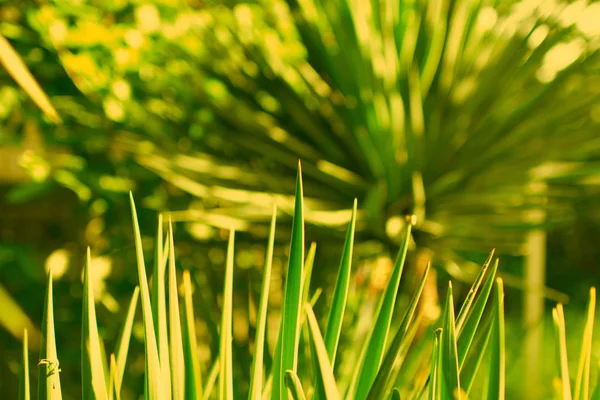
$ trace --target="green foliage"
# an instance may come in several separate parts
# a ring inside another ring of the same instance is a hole
[[[295,219],[288,266],[286,288],[296,285],[286,292],[296,308],[284,302],[279,330],[280,346],[276,346],[270,383],[280,378],[280,395],[299,400],[308,398],[320,388],[325,399],[340,399],[343,391],[350,393],[349,398],[394,398],[443,400],[466,398],[476,375],[485,385],[489,399],[505,399],[506,356],[503,282],[496,276],[497,264],[490,255],[456,316],[452,285],[448,286],[443,314],[432,336],[415,334],[421,325],[418,307],[429,269],[425,271],[389,344],[387,337],[392,328],[393,310],[399,304],[395,295],[401,275],[411,233],[410,226],[385,290],[380,295],[378,311],[370,317],[371,333],[364,342],[339,347],[337,360],[331,356],[311,303],[306,301],[301,305],[303,284],[310,285],[310,280],[302,275],[302,268],[312,269],[315,245],[311,250],[307,266],[303,265],[304,227],[302,216],[302,182],[299,174]],[[234,325],[233,306],[234,234],[230,231],[225,272],[219,355],[213,358],[204,394],[199,374],[194,314],[192,308],[192,286],[189,271],[183,273],[184,318],[180,320],[179,299],[172,224],[169,225],[167,246],[163,247],[162,230],[158,230],[158,244],[163,249],[168,248],[169,278],[160,283],[168,287],[168,296],[159,297],[167,314],[170,358],[159,358],[154,331],[154,318],[145,271],[135,207],[132,199],[131,205],[139,259],[138,270],[142,297],[143,325],[146,363],[145,368],[146,382],[144,398],[210,398],[233,399],[235,391],[231,366],[240,355],[234,351],[232,332]],[[137,303],[138,288],[134,292],[117,356],[111,354],[108,386],[102,363],[102,351],[95,313],[93,289],[89,276],[91,260],[89,252],[84,272],[82,343],[83,393],[90,398],[120,399],[120,392],[127,382],[120,382],[127,352],[133,312]],[[54,335],[52,275],[49,273],[40,365],[40,393],[47,399],[61,399],[57,351]],[[262,285],[256,345],[252,363],[253,381],[250,398],[273,395],[275,383],[263,384],[262,374],[265,345],[265,320],[269,310],[267,303],[275,225],[274,213]],[[592,288],[576,377],[575,398],[588,398],[591,391],[590,375],[595,293]],[[570,378],[566,347],[566,331],[563,310],[560,303],[553,312],[556,327],[561,398],[571,399]],[[418,387],[400,385],[397,379],[409,348],[415,350],[427,379],[413,381]],[[362,361],[353,366],[353,379],[348,387],[342,387],[345,380],[334,367],[338,359],[347,360],[352,353],[356,356],[362,355]],[[302,356],[299,333],[305,324],[308,328],[310,353],[315,362],[311,363]],[[27,345],[25,343],[21,376],[21,399],[28,396]],[[169,374],[173,390],[165,394],[163,384],[158,377],[164,367]],[[341,268],[349,268],[348,253],[353,245],[348,242],[344,247]],[[285,352],[292,360],[292,367],[302,362],[303,368],[288,369],[282,360]],[[347,326],[346,310],[342,306],[340,320],[345,329],[356,327]],[[161,262],[168,258],[165,251],[155,253]],[[283,340],[286,329],[292,329],[292,339]],[[217,378],[220,384],[218,393],[211,390]],[[290,275],[302,280],[302,285],[290,281]],[[348,229],[348,239],[352,239],[353,224]],[[492,307],[484,307],[492,295]],[[335,298],[331,304],[339,307],[340,301]],[[490,322],[478,323],[483,318]],[[367,348],[372,354],[363,354]]]

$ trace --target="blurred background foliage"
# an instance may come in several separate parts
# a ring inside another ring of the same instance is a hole
[[[583,303],[588,286],[597,282],[600,170],[600,3],[583,1],[385,0],[259,0],[253,1],[1,0],[0,31],[34,75],[56,111],[44,114],[15,81],[6,58],[0,74],[0,281],[0,300],[13,310],[0,335],[2,352],[7,354],[25,325],[33,327],[42,315],[44,267],[53,267],[56,277],[58,341],[66,371],[78,362],[78,314],[83,249],[90,244],[95,257],[102,322],[122,313],[135,281],[127,191],[133,191],[140,205],[140,222],[150,250],[158,212],[166,212],[177,224],[178,259],[184,268],[194,271],[207,320],[217,320],[226,230],[233,226],[238,232],[236,301],[242,317],[256,296],[272,202],[276,201],[281,214],[277,231],[281,242],[288,241],[297,162],[302,159],[306,198],[307,239],[318,242],[316,278],[322,287],[335,280],[338,252],[354,197],[358,199],[357,243],[357,282],[372,274],[371,289],[378,290],[408,215],[415,215],[413,269],[432,261],[441,276],[465,280],[493,247],[502,255],[501,268],[514,287],[522,287],[521,257],[528,255],[527,236],[532,229],[548,231],[547,285]],[[235,344],[246,349],[249,326],[245,321]],[[118,335],[115,325],[102,324],[108,342]],[[213,348],[216,326],[201,330]],[[133,361],[139,382],[143,359]],[[278,269],[287,250],[277,249]]]

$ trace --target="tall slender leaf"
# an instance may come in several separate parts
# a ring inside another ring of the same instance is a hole
[[[91,258],[90,248],[88,246],[86,262],[84,269],[84,281],[82,321],[82,337],[81,350],[82,358],[81,362],[82,370],[82,396],[83,400],[107,400],[107,386],[105,380],[105,373],[102,359],[100,341],[97,324],[95,309],[95,304],[92,279],[90,278]]]
[[[48,276],[43,319],[42,325],[40,351],[40,360],[38,364],[39,375],[38,382],[38,400],[62,400],[62,395],[60,381],[60,372],[59,363],[56,346],[54,325],[52,271],[50,269]]]
[[[555,336],[557,356],[559,376],[560,380],[560,393],[563,400],[571,400],[571,393],[568,361],[566,337],[566,331],[563,307],[562,304],[558,304],[552,311],[555,331]]]
[[[441,362],[442,368],[442,399],[461,400],[461,390],[459,374],[459,365],[457,345],[457,338],[455,326],[455,320],[454,307],[451,282],[449,282],[444,313],[442,341],[441,340],[442,354]]]
[[[270,285],[275,233],[277,210],[276,204],[274,203],[269,236],[264,266],[261,292],[258,309],[257,324],[254,346],[254,354],[252,364],[250,387],[248,399],[252,400],[257,400],[261,399],[263,386],[263,361],[265,345],[265,338],[268,301]]]
[[[592,287],[589,293],[589,299],[587,316],[583,334],[580,356],[576,381],[574,400],[581,400],[588,399],[590,391],[590,373],[592,346],[594,323],[596,300],[596,289]]]
[[[233,280],[234,258],[234,237],[235,233],[232,229],[230,232],[227,253],[227,258],[225,274],[225,285],[223,295],[223,305],[220,338],[220,371],[219,376],[220,400],[233,400],[233,394],[232,350],[232,334],[233,312]]]
[[[121,384],[124,374],[131,336],[135,314],[139,296],[139,286],[136,286],[133,293],[129,306],[125,322],[116,349],[116,374],[114,382],[116,393],[120,394]]]
[[[145,349],[146,356],[145,361],[146,385],[145,392],[150,400],[159,400],[163,394],[161,379],[161,371],[158,352],[157,343],[154,331],[154,326],[150,296],[147,279],[141,237],[136,210],[132,194],[130,192],[130,199],[136,250],[139,285],[141,293],[141,301],[144,327]]]
[[[491,338],[490,374],[488,384],[488,400],[505,400],[505,365],[506,361],[505,350],[505,333],[504,310],[504,297],[503,282],[501,278],[496,279],[496,291],[494,301],[494,317]]]
[[[287,400],[287,390],[284,383],[284,375],[286,370],[296,371],[299,340],[300,336],[300,326],[301,306],[302,286],[304,259],[304,223],[302,177],[301,166],[299,162],[296,189],[296,195],[289,255],[289,260],[283,302],[283,310],[281,326],[280,359],[273,360],[276,365],[273,376],[272,399]]]
[[[183,342],[185,367],[185,399],[195,399],[202,398],[202,387],[200,371],[197,354],[197,341],[195,327],[195,321],[192,297],[192,290],[190,274],[187,270],[183,272],[184,300]]]
[[[439,400],[442,398],[441,394],[442,380],[441,375],[443,372],[441,369],[441,354],[442,346],[441,342],[443,334],[443,329],[439,328],[434,333],[430,378],[428,400]]]
[[[170,358],[170,367],[172,387],[172,400],[185,400],[185,364],[180,316],[178,288],[177,284],[173,232],[172,221],[169,218],[169,229],[168,233],[169,245],[169,267],[168,286],[169,308]]]
[[[292,400],[306,400],[306,397],[300,381],[297,375],[292,370],[287,370],[285,376],[285,382],[286,386],[291,394]]]
[[[24,331],[23,339],[22,360],[20,368],[19,381],[19,400],[30,400],[30,390],[29,367],[28,337],[27,328]]]

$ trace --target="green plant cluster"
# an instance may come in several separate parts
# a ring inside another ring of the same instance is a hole
[[[421,315],[418,307],[429,269],[425,270],[398,326],[393,327],[392,321],[397,302],[397,295],[411,234],[411,224],[407,224],[401,249],[374,314],[368,316],[366,340],[341,348],[339,344],[349,294],[356,211],[356,203],[348,230],[326,323],[321,325],[313,310],[319,292],[311,289],[314,254],[305,256],[304,206],[301,174],[299,169],[282,314],[270,370],[265,369],[267,312],[276,217],[275,209],[272,218],[257,317],[257,326],[252,359],[250,386],[245,391],[233,382],[233,361],[237,356],[232,347],[233,306],[234,232],[230,232],[225,271],[225,283],[221,313],[219,349],[207,376],[201,377],[198,362],[192,287],[188,270],[183,272],[183,296],[181,300],[171,222],[165,241],[160,220],[151,292],[148,282],[136,209],[131,195],[131,203],[139,283],[133,294],[120,340],[114,352],[107,359],[95,316],[94,294],[90,272],[91,259],[89,249],[84,274],[81,344],[82,391],[83,399],[119,399],[125,371],[134,316],[139,297],[143,318],[145,361],[144,399],[231,399],[236,398],[307,399],[429,399],[433,400],[479,398],[505,399],[506,356],[505,351],[504,295],[502,279],[496,277],[498,262],[490,255],[461,305],[456,310],[451,284],[449,284],[442,315],[436,327],[419,338]],[[587,320],[583,334],[579,365],[572,390],[567,359],[564,313],[560,304],[553,310],[558,358],[556,393],[559,399],[588,399],[592,393],[590,387],[591,351],[596,291],[592,289]],[[55,337],[52,279],[50,271],[47,287],[39,368],[38,399],[61,399],[60,366]],[[30,399],[27,341],[25,338],[21,374],[21,399]],[[340,358],[351,367],[342,368]]]

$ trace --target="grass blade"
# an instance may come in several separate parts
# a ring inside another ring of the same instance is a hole
[[[351,267],[354,241],[357,205],[357,201],[355,198],[353,206],[352,215],[347,232],[335,287],[324,340],[332,367],[335,367],[335,362],[339,339],[341,332],[343,319],[346,306],[351,275]]]
[[[571,393],[569,376],[568,357],[567,353],[566,332],[564,313],[562,304],[559,303],[552,311],[553,317],[558,363],[560,379],[560,392],[563,400],[571,400]]]
[[[441,344],[442,350],[442,356],[441,360],[442,370],[442,399],[461,400],[461,393],[459,373],[459,365],[457,345],[457,337],[455,327],[455,317],[451,282],[449,282],[443,321],[443,331]]]
[[[265,345],[265,338],[268,301],[271,277],[271,273],[274,245],[277,209],[276,204],[274,204],[267,250],[264,264],[262,285],[257,318],[257,325],[254,349],[254,355],[252,363],[251,377],[249,394],[248,398],[251,400],[260,400],[262,395],[263,383],[263,361]]]
[[[28,336],[27,329],[24,329],[23,341],[22,360],[20,371],[19,384],[19,400],[30,400],[30,391],[29,368],[29,363],[28,340]]]
[[[232,352],[232,348],[233,296],[233,280],[234,258],[234,238],[235,232],[231,229],[229,237],[225,277],[225,284],[223,296],[223,305],[220,338],[220,371],[219,378],[220,400],[233,400],[233,394]]]
[[[18,84],[44,113],[53,123],[61,123],[61,119],[48,98],[20,57],[9,42],[4,36],[0,35],[0,63]]]
[[[482,334],[475,341],[473,345],[477,351],[472,353],[472,357],[467,359],[461,370],[461,386],[468,397],[484,359],[488,357],[488,353],[487,351],[492,335],[492,330],[493,316],[490,316],[484,323],[481,329]]]
[[[154,332],[154,326],[150,296],[146,274],[141,237],[136,210],[132,194],[130,193],[130,199],[135,239],[139,285],[141,293],[141,298],[144,328],[146,363],[145,367],[146,379],[146,385],[145,392],[150,400],[159,400],[163,394],[161,382],[161,371],[156,338]]]
[[[408,222],[404,239],[393,270],[379,306],[375,323],[368,339],[356,386],[355,398],[361,400],[366,398],[378,371],[382,360],[388,334],[401,278],[410,238],[412,225]]]
[[[472,307],[463,305],[464,315],[460,328],[457,324],[458,338],[458,349],[459,365],[462,370],[463,366],[479,325],[492,289],[498,267],[498,260],[496,260],[492,266],[481,288],[481,292],[477,294],[474,292],[470,291],[468,296],[475,293],[470,299],[467,297],[466,301],[472,302]],[[484,273],[488,270],[484,266],[485,270]]]
[[[114,354],[111,354],[110,359],[110,374],[109,391],[109,395],[108,400],[120,400],[120,392],[121,382],[117,375],[117,364],[116,359]]]
[[[172,400],[181,400],[185,399],[185,365],[180,316],[179,301],[176,273],[176,268],[172,222],[169,219],[169,229],[168,233],[169,245],[169,271],[168,282],[169,288],[168,292],[169,300],[169,324],[170,332],[170,366],[172,389]]]
[[[202,398],[202,391],[200,370],[197,359],[197,342],[195,328],[195,322],[192,298],[192,291],[190,274],[187,270],[183,272],[184,296],[184,310],[183,335],[185,371],[185,399],[195,399]]]
[[[82,318],[82,344],[81,348],[82,356],[82,400],[93,399],[107,400],[107,395],[104,367],[102,361],[101,349],[96,317],[95,310],[95,304],[92,279],[90,279],[91,257],[90,249],[88,246],[84,277],[83,305]]]
[[[211,399],[211,395],[217,379],[219,374],[220,366],[220,361],[218,357],[217,358],[211,367],[208,373],[206,381],[206,385],[203,391],[203,395],[202,399],[207,400]]]
[[[44,312],[42,326],[42,332],[40,348],[40,360],[38,364],[39,369],[38,390],[38,399],[43,400],[61,400],[62,396],[60,382],[60,372],[56,346],[54,325],[52,271],[50,271],[48,275]]]
[[[580,400],[589,399],[590,387],[590,372],[593,334],[596,302],[596,289],[591,287],[589,295],[588,312],[583,334],[582,345],[579,362],[576,382],[574,400]]]
[[[429,391],[428,400],[437,400],[441,399],[441,376],[442,372],[440,368],[441,352],[441,342],[443,331],[441,328],[434,331],[434,338],[432,352],[432,356],[430,378]]]
[[[428,265],[424,271],[423,276],[415,294],[412,298],[398,330],[388,350],[375,379],[367,398],[375,400],[383,398],[389,392],[390,388],[393,383],[392,379],[395,379],[399,368],[399,356],[402,350],[405,346],[405,340],[408,331],[411,326],[418,302],[424,289],[430,266]]]
[[[284,372],[288,370],[296,372],[300,330],[301,302],[304,259],[304,227],[303,204],[302,174],[300,163],[298,169],[294,215],[292,229],[286,284],[284,291],[281,329],[280,358],[273,361],[276,365],[273,377],[272,398],[284,400],[287,398],[287,390],[284,384]]]
[[[169,347],[167,331],[166,303],[165,286],[165,255],[163,247],[168,247],[168,241],[166,246],[163,246],[163,221],[162,214],[159,214],[155,249],[154,266],[152,281],[153,285],[152,296],[152,312],[154,320],[154,328],[157,341],[161,371],[161,381],[165,396],[169,396],[171,392],[171,386],[169,362]]]
[[[291,395],[292,399],[297,400],[306,400],[306,397],[300,381],[297,375],[291,370],[287,370],[285,374],[285,383]]]
[[[325,398],[329,400],[335,400],[342,399],[337,388],[331,364],[329,360],[326,348],[314,313],[309,303],[305,303],[304,307],[310,331],[315,354],[316,354],[319,364],[321,377],[325,392]]]
[[[115,385],[115,392],[119,395],[121,387],[121,383],[123,379],[132,331],[139,295],[139,287],[136,286],[130,302],[124,326],[117,346],[116,357],[116,375],[114,383]]]
[[[456,326],[458,332],[462,331],[463,326],[467,318],[470,314],[470,311],[478,291],[485,277],[490,265],[494,255],[495,251],[494,249],[488,257],[486,261],[483,265],[480,271],[470,289],[462,305],[457,317]],[[497,259],[494,268],[498,269],[497,268],[498,261]],[[492,277],[492,283],[494,280]],[[488,275],[488,280],[490,279]]]
[[[499,277],[496,281],[496,295],[494,299],[494,317],[492,330],[491,345],[490,372],[488,384],[488,400],[505,400],[505,333],[504,310],[504,298],[503,281]]]

